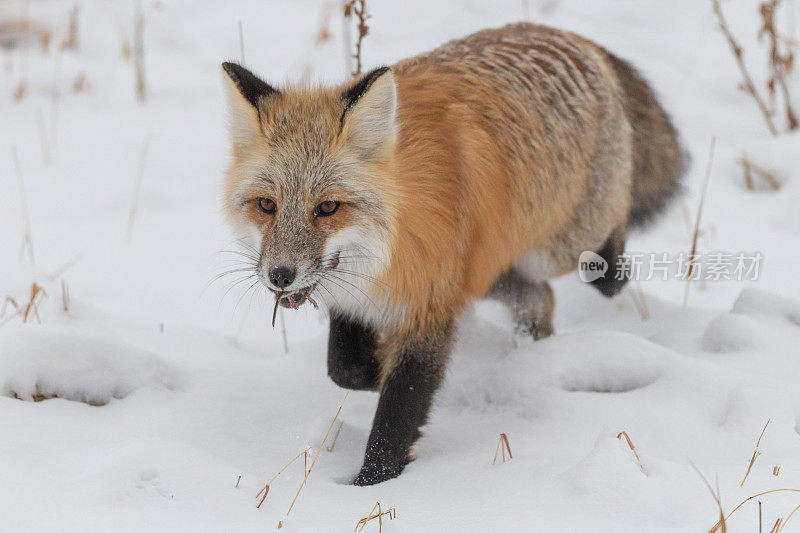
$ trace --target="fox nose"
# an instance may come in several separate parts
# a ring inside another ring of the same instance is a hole
[[[295,270],[282,266],[272,269],[269,273],[269,279],[272,284],[282,289],[290,285],[295,280]]]

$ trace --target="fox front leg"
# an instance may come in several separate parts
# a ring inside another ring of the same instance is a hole
[[[441,382],[447,357],[450,349],[452,335],[449,330],[446,334],[437,334],[422,341],[409,344],[397,351],[382,385],[380,397],[366,449],[363,466],[354,481],[355,485],[372,485],[398,476],[409,461],[411,447],[420,435],[420,427],[425,424],[433,397]]]
[[[359,323],[338,315],[331,316],[328,350],[328,374],[332,381],[341,387],[353,390],[377,390],[380,372],[379,365],[375,357],[376,344],[374,332]]]

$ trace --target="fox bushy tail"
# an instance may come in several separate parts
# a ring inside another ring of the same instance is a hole
[[[679,141],[678,134],[669,117],[658,101],[651,87],[629,63],[606,51],[619,80],[622,93],[624,109],[632,128],[633,171],[632,202],[628,220],[628,228],[645,226],[655,215],[661,212],[668,203],[680,190],[680,180],[688,166],[689,158]]]

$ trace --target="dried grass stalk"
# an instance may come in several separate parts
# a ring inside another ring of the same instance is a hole
[[[43,163],[49,163],[50,159],[50,148],[43,115],[41,108],[38,108],[36,115],[37,128],[39,135],[42,154]]]
[[[778,530],[778,532],[782,532],[786,525],[790,520],[795,513],[800,509],[800,505],[798,505],[798,506],[794,508],[786,518],[786,519],[782,521]]]
[[[355,50],[353,56],[356,62],[355,68],[352,73],[353,77],[359,76],[362,72],[362,47],[363,39],[369,34],[369,28],[366,22],[370,16],[367,11],[366,0],[348,0],[344,6],[344,15],[345,19],[350,19],[355,15],[358,21],[357,27],[358,35],[356,39]]]
[[[645,472],[639,456],[632,441],[626,431],[621,431],[617,436],[618,439],[620,439],[624,436],[628,446],[633,453],[636,460],[637,464],[642,472]]]
[[[24,229],[23,246],[21,250],[21,259],[24,255],[26,249],[30,263],[35,265],[35,260],[32,239],[31,227],[27,199],[21,167],[18,154],[16,147],[12,147],[11,152],[17,178],[21,205]]]
[[[284,471],[301,457],[304,457],[304,476],[307,475],[307,459],[309,448],[306,448],[298,454],[292,459],[272,477],[258,493],[255,497],[256,499],[263,494],[263,496],[257,507],[259,509],[264,502],[270,489],[270,486],[273,482]]]
[[[328,452],[333,452],[344,422],[345,421],[341,420],[338,426],[337,431],[334,436],[333,440],[330,445],[326,448]]]
[[[751,500],[764,495],[769,494],[780,492],[791,492],[800,493],[800,489],[788,488],[782,488],[780,489],[774,489],[758,493],[747,498],[741,502],[729,513],[721,519],[721,523],[722,522],[729,520],[732,515],[746,503]],[[717,523],[708,533],[714,533],[720,529],[720,523]]]
[[[715,149],[715,137],[712,137],[710,144],[709,153],[705,177],[702,189],[698,210],[696,215],[691,248],[686,276],[686,283],[683,303],[683,307],[687,306],[691,278],[694,269],[698,238],[700,234],[700,225],[708,184],[710,179]]]
[[[629,295],[642,321],[647,321],[650,317],[650,312],[641,286],[641,282],[637,279],[635,282],[635,288],[633,288],[629,285],[626,286],[626,291]]]
[[[785,115],[788,129],[792,132],[800,127],[800,123],[791,101],[790,92],[786,79],[791,74],[794,64],[794,57],[791,41],[781,37],[778,32],[775,17],[782,0],[768,0],[761,3],[759,9],[762,20],[762,26],[759,32],[759,39],[767,38],[769,46],[769,58],[770,74],[767,80],[767,89],[773,107],[776,97],[776,87],[780,89],[783,99]]]
[[[139,163],[135,180],[133,195],[126,228],[126,242],[130,242],[132,238],[132,233],[138,209],[142,182],[149,144],[149,138],[146,138],[143,142],[140,154]]]
[[[756,88],[752,78],[748,71],[743,59],[743,49],[733,36],[722,11],[719,0],[712,0],[712,6],[718,21],[719,26],[729,45],[739,67],[743,80],[743,87],[746,92],[751,95],[759,108],[770,132],[773,136],[777,136],[778,132],[773,121],[771,111]]]
[[[135,12],[133,40],[133,56],[135,76],[135,82],[137,101],[142,104],[146,99],[146,81],[144,61],[144,36],[145,16],[143,4],[143,0],[135,0]]]
[[[241,64],[245,64],[245,56],[243,36],[243,28],[241,20],[239,20],[238,23],[239,40],[240,50],[240,58]]]
[[[382,511],[380,502],[376,502],[376,503],[366,517],[360,519],[354,528],[354,532],[361,532],[368,522],[376,518],[378,519],[379,528],[378,532],[381,533],[382,529],[382,516],[387,515],[391,521],[396,517],[396,508],[391,508],[386,511]],[[377,514],[375,511],[377,508]]]
[[[320,451],[324,447],[328,437],[341,411],[343,406],[349,395],[349,391],[347,391],[326,433],[304,478],[286,514],[287,518],[288,517],[302,490],[306,484],[312,470],[319,456]],[[279,521],[279,528],[281,527],[281,523]]]
[[[501,433],[499,439],[492,465],[495,465],[499,452],[502,458],[502,463],[504,463],[508,460],[514,459],[511,453],[508,437],[505,433]],[[506,451],[508,454],[508,459],[506,459]]]
[[[769,186],[773,190],[779,190],[782,186],[781,182],[777,179],[773,173],[757,165],[750,160],[744,151],[737,162],[742,167],[744,175],[746,187],[750,190],[756,190],[754,176],[759,178]]]
[[[62,304],[64,312],[69,312],[70,301],[70,297],[69,290],[68,286],[64,279],[61,279],[62,299]]]
[[[75,4],[70,12],[69,19],[68,30],[67,35],[60,45],[61,49],[75,50],[78,48],[79,40],[79,25],[80,5]]]
[[[710,529],[709,533],[715,533],[719,531],[722,533],[726,533],[727,529],[726,518],[724,514],[718,480],[717,483],[716,491],[713,489],[708,481],[694,464],[691,464],[695,471],[700,477],[714,499],[719,511],[720,520],[715,526]]]
[[[50,282],[54,281],[64,274],[68,270],[77,263],[83,258],[83,253],[78,253],[56,270],[47,277]]]
[[[35,318],[40,325],[42,322],[39,313],[39,307],[42,301],[49,297],[44,289],[35,282],[32,283],[29,295],[29,301],[24,305],[19,305],[12,297],[7,296],[0,311],[0,319],[4,319],[0,324],[3,325],[18,316],[21,317],[23,323],[27,323],[31,320]],[[15,311],[7,317],[5,316],[10,307]]]
[[[753,453],[745,475],[740,484],[740,487],[743,486],[746,480],[749,475],[754,464],[757,458],[761,454],[760,447],[760,443],[766,429],[771,419],[768,419],[757,441],[756,446]]]

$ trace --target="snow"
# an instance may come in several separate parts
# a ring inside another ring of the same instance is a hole
[[[79,329],[54,326],[46,328],[26,327],[20,323],[8,326],[0,341],[0,374],[3,380],[2,391],[5,396],[17,396],[24,400],[32,400],[35,395],[51,398],[56,397],[85,403],[91,405],[106,405],[113,399],[121,399],[145,387],[172,389],[177,387],[176,371],[167,363],[160,358],[114,338],[87,333]]]
[[[0,235],[0,295],[25,303],[34,280],[48,291],[39,308],[42,325],[9,318],[0,328],[0,529],[4,531],[271,530],[281,521],[287,531],[344,531],[354,527],[377,501],[398,511],[383,531],[707,531],[718,520],[718,509],[695,467],[720,491],[725,512],[758,491],[800,487],[800,251],[798,134],[771,138],[753,102],[737,88],[739,72],[705,2],[549,1],[374,2],[363,54],[367,68],[394,61],[483,27],[525,18],[577,31],[634,62],[655,86],[694,157],[684,196],[654,227],[629,239],[628,250],[675,254],[688,251],[712,135],[716,148],[698,243],[700,251],[761,252],[765,258],[758,281],[693,282],[684,308],[684,280],[641,282],[650,318],[642,320],[629,291],[609,301],[571,275],[556,281],[556,336],[537,342],[514,336],[508,313],[494,302],[479,303],[460,319],[458,343],[414,461],[398,479],[371,487],[353,487],[377,399],[375,393],[350,393],[341,411],[342,428],[332,452],[323,450],[288,519],[287,510],[304,476],[297,462],[276,478],[260,510],[254,495],[290,459],[309,445],[315,454],[345,394],[325,376],[327,328],[323,314],[310,308],[284,312],[289,352],[284,352],[281,327],[270,329],[271,299],[235,273],[214,280],[216,275],[238,267],[233,240],[219,213],[221,177],[229,157],[219,62],[239,57],[238,24],[242,20],[247,63],[270,80],[338,81],[346,77],[338,6],[330,2],[241,1],[221,3],[175,0],[148,7],[146,60],[150,95],[145,105],[135,103],[131,67],[120,58],[120,33],[131,36],[132,2],[83,2],[78,52],[0,51]],[[731,26],[743,42],[756,79],[764,79],[755,0],[723,4]],[[0,20],[28,10],[39,22],[63,27],[73,3],[33,0],[0,5]],[[19,155],[30,215],[35,264],[18,257],[24,228],[11,146]],[[747,190],[737,160],[743,153],[781,179],[781,190]],[[761,496],[765,531],[800,503],[796,492]],[[751,500],[729,520],[729,531],[756,531],[757,503]],[[145,144],[141,192],[130,241],[125,232]],[[500,432],[508,434],[513,460],[491,465]],[[28,92],[18,104],[10,97],[26,71]],[[743,486],[741,482],[766,421],[759,455]],[[40,143],[39,115],[49,140],[47,162]],[[70,309],[63,311],[61,279],[69,285]],[[315,46],[320,27],[327,25],[331,40]],[[71,87],[83,72],[89,88],[76,92]],[[621,433],[628,433],[642,462],[638,464]],[[800,529],[795,516],[784,531]]]

